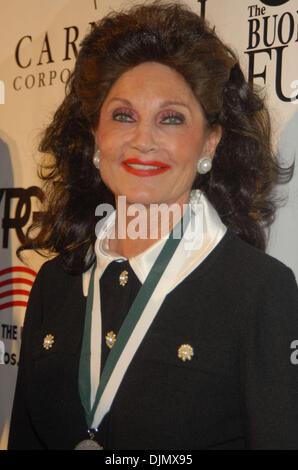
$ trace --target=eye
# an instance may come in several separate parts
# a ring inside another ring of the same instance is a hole
[[[115,110],[112,115],[113,119],[114,120],[120,122],[134,122],[135,120],[135,118],[132,111],[128,110],[124,110],[123,109],[119,110]]]
[[[160,120],[161,124],[170,125],[180,125],[184,123],[185,122],[185,118],[183,115],[183,114],[176,112],[165,112],[161,114]]]

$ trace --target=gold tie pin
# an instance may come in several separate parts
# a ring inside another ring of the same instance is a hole
[[[109,331],[111,332],[108,332],[106,336],[105,335],[106,344],[110,349],[112,348],[116,340],[116,335],[113,331]]]
[[[188,344],[184,344],[180,346],[178,350],[178,356],[181,360],[185,361],[186,360],[191,360],[191,359],[194,354],[194,352],[192,346]]]
[[[47,350],[51,348],[52,348],[52,347],[54,343],[54,336],[51,334],[47,334],[44,338],[43,343],[43,347]]]
[[[128,271],[124,270],[125,271],[122,271],[119,277],[119,282],[121,286],[124,286],[128,281]]]

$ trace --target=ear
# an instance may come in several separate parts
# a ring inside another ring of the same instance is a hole
[[[203,149],[202,155],[207,155],[212,159],[213,159],[216,149],[216,148],[220,141],[222,136],[222,128],[219,124],[214,126],[211,129],[207,130],[207,135],[205,143]]]

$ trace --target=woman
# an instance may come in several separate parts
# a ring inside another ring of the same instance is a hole
[[[275,205],[272,200],[272,190],[282,173],[272,152],[268,116],[262,100],[246,82],[235,55],[196,14],[179,4],[147,3],[124,12],[112,14],[99,21],[83,42],[65,99],[45,133],[40,149],[54,158],[51,164],[44,164],[43,176],[47,184],[48,206],[37,226],[42,229],[22,247],[46,250],[60,255],[43,265],[33,286],[26,316],[9,443],[9,449],[66,449],[95,447],[99,449],[253,449],[298,448],[296,391],[298,384],[293,345],[298,336],[297,287],[293,273],[281,263],[265,254],[266,228],[273,220]],[[154,209],[161,206],[167,209],[161,216],[153,217]],[[117,209],[99,220],[112,206]],[[169,224],[163,233],[164,214]]]

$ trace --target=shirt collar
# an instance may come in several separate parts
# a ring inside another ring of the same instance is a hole
[[[196,258],[196,254],[206,252],[210,250],[212,245],[216,244],[215,240],[219,241],[227,229],[222,223],[215,209],[205,196],[198,190],[192,190],[190,197],[191,218],[193,223],[198,216],[198,212],[203,206],[203,223],[204,227],[201,240],[196,235],[187,241],[188,247],[183,258],[189,269],[189,267]],[[107,219],[99,232],[95,246],[95,251],[97,259],[97,268],[99,271],[99,279],[108,265],[114,261],[120,262],[127,261],[127,258],[109,250],[108,241],[108,237],[114,229],[116,212],[114,210]],[[143,252],[135,256],[128,259],[130,265],[141,283],[143,283],[164,245],[167,239],[160,239]],[[83,292],[86,297],[88,293],[88,289],[92,267],[88,272],[83,273]],[[197,205],[200,200],[201,205]]]
[[[106,237],[99,240],[98,245],[98,252],[97,261],[101,269],[101,276],[106,268],[112,261],[122,262],[128,260],[132,268],[139,279],[141,283],[143,283],[155,261],[166,241],[166,239],[157,240],[156,242],[143,252],[138,255],[131,257],[128,259],[114,252],[109,249],[108,238]],[[114,225],[115,219],[113,215],[113,221],[110,227],[111,230]]]
[[[162,249],[166,241],[166,239],[157,240],[156,242],[143,252],[135,256],[128,259],[121,255],[110,250],[108,242],[108,236],[111,232],[115,224],[115,220],[116,210],[107,219],[98,236],[95,246],[95,250],[97,259],[97,263],[100,275],[101,276],[109,264],[114,261],[121,262],[128,260],[131,266],[141,283],[143,283],[147,276],[150,270]],[[92,267],[87,272],[83,273],[83,290],[84,296],[88,296],[88,289]]]

